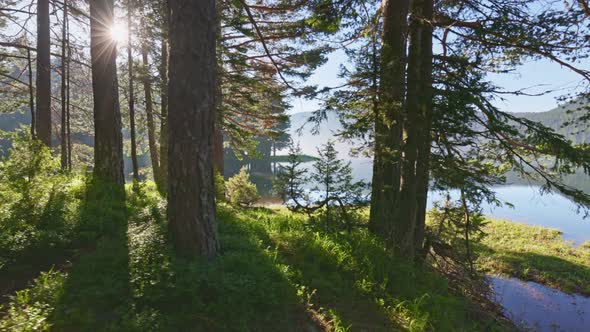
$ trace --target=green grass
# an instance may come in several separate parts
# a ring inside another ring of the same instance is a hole
[[[573,243],[562,240],[560,231],[495,219],[489,219],[489,223],[484,229],[487,235],[478,247],[479,258],[477,263],[485,271],[492,274],[504,275],[537,282],[568,292],[575,292],[590,296],[590,245],[586,243],[574,248]]]
[[[212,260],[187,261],[176,257],[167,242],[163,202],[152,184],[142,184],[142,194],[128,192],[125,206],[118,193],[88,180],[77,210],[70,222],[75,224],[72,243],[79,251],[70,265],[41,273],[28,287],[13,294],[3,309],[0,331],[300,331],[304,330],[357,331],[479,331],[501,330],[496,324],[463,297],[451,294],[446,280],[429,270],[391,257],[380,242],[362,229],[351,234],[327,233],[308,223],[305,217],[280,209],[236,209],[223,205],[218,210],[222,255]]]

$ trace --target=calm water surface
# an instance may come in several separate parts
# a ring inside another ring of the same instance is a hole
[[[566,240],[571,241],[578,245],[585,241],[590,241],[590,218],[584,219],[584,215],[578,212],[575,204],[559,194],[540,194],[539,187],[535,186],[513,185],[508,186],[503,186],[494,188],[499,199],[511,203],[514,207],[504,205],[500,207],[484,205],[484,214],[489,216],[528,224],[557,229],[563,233],[562,237]],[[429,194],[430,207],[433,201],[444,199],[444,194],[435,192]],[[588,330],[590,332],[590,326]]]
[[[493,290],[495,300],[503,306],[506,315],[516,324],[524,330],[543,332],[563,331],[568,332],[585,332],[590,331],[590,298],[579,295],[570,295],[534,282],[525,282],[518,279],[510,278],[488,277]]]
[[[527,224],[562,230],[564,240],[572,241],[577,245],[585,241],[590,241],[590,218],[585,219],[583,214],[578,213],[576,206],[566,198],[558,194],[540,194],[539,186],[523,184],[501,186],[494,188],[500,200],[511,203],[514,207],[506,205],[500,207],[484,205],[484,213],[489,216]],[[356,158],[350,160],[355,179],[370,182],[372,174],[372,160]],[[581,179],[572,179],[570,185],[574,185],[583,190],[590,192],[589,178],[585,177]],[[432,192],[429,195],[429,207],[433,207],[433,201],[444,200],[444,193]],[[312,163],[306,163],[306,167],[311,168]],[[590,332],[590,326],[587,331]]]

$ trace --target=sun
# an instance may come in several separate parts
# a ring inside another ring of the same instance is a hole
[[[128,34],[126,26],[123,24],[117,22],[111,27],[110,32],[110,36],[112,40],[121,45],[126,43],[128,38],[127,34]]]

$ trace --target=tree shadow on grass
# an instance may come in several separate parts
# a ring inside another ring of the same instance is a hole
[[[130,196],[126,208],[123,194],[104,184],[90,182],[80,212],[79,238],[76,242],[83,252],[75,262],[61,285],[47,290],[53,294],[47,305],[52,309],[47,321],[54,331],[318,331],[297,297],[297,289],[288,279],[283,268],[252,231],[230,223],[220,222],[220,236],[224,251],[222,255],[212,260],[183,260],[175,256],[167,241],[163,212],[154,201],[144,202],[150,198]]]
[[[85,196],[79,211],[79,224],[76,234],[75,247],[80,248],[82,252],[69,272],[58,301],[49,319],[54,331],[94,331],[105,330],[117,325],[131,303],[130,298],[127,229],[127,214],[124,191],[116,186],[103,183],[89,177],[87,181]]]
[[[583,295],[590,296],[590,285],[588,281],[590,278],[590,267],[574,263],[559,257],[528,252],[519,252],[508,250],[496,250],[487,246],[479,244],[478,251],[485,253],[486,259],[491,261],[492,267],[490,272],[504,274],[527,281],[533,281],[568,292],[579,293]]]
[[[289,281],[271,253],[263,247],[257,234],[224,218],[219,222],[219,231],[223,254],[211,260],[186,260],[175,257],[166,239],[166,224],[151,222],[162,217],[145,217],[132,220],[130,227],[130,263],[131,285],[134,301],[133,309],[128,313],[125,325],[120,328],[126,330],[187,331],[314,331],[313,323],[307,316],[297,297],[297,290]]]
[[[282,216],[275,215],[275,211],[264,208],[258,208],[248,211],[254,214],[259,213],[266,216],[258,220],[254,218],[244,222],[237,222],[238,227],[246,227],[256,234],[267,247],[275,250],[280,262],[289,268],[291,272],[291,282],[305,288],[309,301],[308,305],[313,312],[330,325],[345,328],[350,327],[352,331],[388,331],[397,330],[401,328],[384,310],[377,305],[373,299],[360,292],[354,276],[343,269],[337,252],[330,252],[324,247],[317,243],[314,238],[320,234],[309,230],[296,229],[294,232],[288,222],[277,222]],[[274,227],[275,235],[279,233],[282,239],[271,238],[269,231],[265,226]]]
[[[394,258],[380,242],[363,230],[356,231],[351,234],[345,233],[327,233],[320,227],[315,228],[302,225],[301,221],[294,220],[288,215],[281,215],[265,209],[250,212],[254,219],[249,223],[269,245],[277,249],[281,260],[293,270],[293,279],[315,293],[312,300],[316,308],[322,307],[327,311],[331,310],[339,316],[343,326],[350,326],[352,331],[384,331],[414,329],[419,330],[454,331],[492,330],[501,329],[488,317],[482,317],[465,298],[452,294],[448,286],[448,281],[427,268]],[[258,211],[262,217],[256,220]]]

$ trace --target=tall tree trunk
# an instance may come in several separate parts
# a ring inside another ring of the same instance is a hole
[[[433,90],[432,86],[433,82],[432,72],[433,52],[432,47],[433,29],[432,25],[427,22],[432,22],[433,12],[433,0],[424,0],[424,5],[422,14],[424,19],[422,26],[423,34],[422,41],[421,68],[420,91],[419,104],[420,116],[424,125],[424,129],[418,145],[418,152],[416,168],[417,186],[417,201],[416,226],[414,240],[416,250],[420,253],[419,257],[424,258],[426,254],[423,249],[425,234],[425,226],[429,180],[430,161],[432,138],[431,134],[433,106]]]
[[[374,170],[373,175],[370,223],[369,227],[372,232],[385,238],[392,232],[394,211],[399,193],[400,185],[400,157],[401,137],[403,125],[402,110],[404,102],[405,84],[406,43],[405,36],[407,29],[407,19],[409,0],[384,0],[383,5],[383,26],[380,73],[379,105],[375,120]]]
[[[37,138],[47,146],[51,146],[52,119],[51,112],[51,74],[50,51],[50,27],[49,4],[49,0],[38,0],[37,5],[37,70],[36,93],[36,102],[37,106],[36,115],[36,132]]]
[[[61,58],[61,125],[60,129],[61,137],[61,168],[64,170],[68,168],[67,129],[67,95],[67,64],[68,60],[66,51],[67,47],[66,39],[68,38],[67,31],[68,9],[68,5],[67,0],[64,0],[63,12],[62,33]]]
[[[71,121],[70,123],[71,115],[71,102],[70,104],[71,91],[70,86],[71,88],[71,49],[69,35],[69,19],[67,22],[67,31],[68,35],[67,44],[67,54],[68,60],[66,68],[66,76],[67,80],[66,85],[67,85],[66,94],[66,118],[67,142],[68,168],[71,172],[72,168],[72,152],[71,129]]]
[[[214,164],[214,168],[222,177],[224,174],[224,146],[223,126],[222,99],[223,95],[222,86],[223,64],[222,55],[223,49],[221,39],[222,35],[221,6],[218,6],[217,11],[217,20],[216,24],[217,28],[216,35],[217,61],[217,73],[218,77],[216,87],[216,115],[214,139],[213,154]]]
[[[152,88],[149,69],[148,46],[144,37],[142,41],[141,49],[142,55],[142,61],[144,68],[143,82],[145,98],[145,105],[148,134],[148,142],[154,179],[155,183],[162,183],[160,165],[159,151],[156,140],[156,134],[153,110]],[[142,19],[141,25],[145,31],[147,28],[143,19]]]
[[[170,107],[168,116],[169,134],[169,160],[175,160],[169,166],[168,189],[168,216],[170,232],[177,252],[185,256],[215,256],[219,249],[215,216],[215,197],[212,152],[215,117],[216,78],[217,74],[216,59],[216,11],[215,0],[192,1],[188,0],[170,0],[170,27],[169,31],[170,49],[169,87]]]
[[[139,173],[137,155],[136,129],[135,122],[135,105],[134,82],[134,76],[132,44],[131,33],[132,28],[133,2],[128,0],[127,31],[127,39],[128,47],[127,45],[128,67],[128,84],[129,94],[128,103],[130,123],[130,137],[132,166],[134,186],[134,188],[139,181]]]
[[[122,186],[124,185],[123,161],[123,149],[121,129],[121,118],[118,91],[118,84],[116,66],[116,43],[111,39],[110,30],[114,22],[114,5],[113,0],[94,0],[90,2],[91,28],[91,48],[92,76],[94,109],[95,145],[94,153],[95,161],[94,174],[101,179]]]
[[[404,126],[404,137],[401,188],[392,240],[396,252],[400,255],[413,259],[415,255],[417,210],[419,202],[418,193],[418,187],[419,183],[417,169],[418,149],[424,146],[424,141],[428,134],[426,116],[430,111],[431,99],[430,92],[431,88],[423,80],[431,75],[432,66],[431,61],[432,44],[431,40],[432,34],[427,32],[426,24],[430,24],[424,16],[426,0],[414,0],[412,4],[412,20],[410,26],[410,42],[408,60],[407,96],[406,105],[406,120]],[[430,51],[423,49],[430,44]]]
[[[32,139],[36,139],[35,128],[36,130],[36,115],[35,108],[33,79],[31,51],[30,48],[27,48],[27,59],[28,71],[29,105],[31,118],[31,122],[30,133]]]
[[[160,70],[161,84],[160,94],[161,98],[161,107],[160,140],[160,172],[161,176],[157,185],[161,193],[167,193],[168,163],[168,84],[168,45],[167,34],[166,37],[162,39],[161,62]]]

